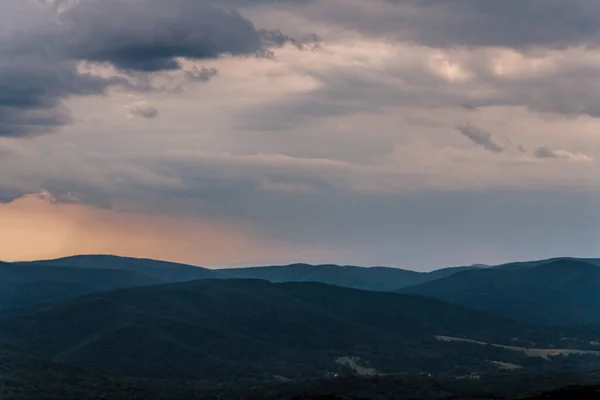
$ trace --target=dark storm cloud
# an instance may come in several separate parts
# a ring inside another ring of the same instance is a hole
[[[500,153],[504,151],[504,147],[497,144],[493,139],[491,134],[471,124],[463,124],[456,126],[456,130],[473,142],[488,151],[496,153]]]
[[[261,49],[261,41],[258,33],[251,22],[243,18],[239,13],[218,8],[205,1],[183,0],[84,0],[64,13],[61,17],[64,28],[59,31],[62,50],[68,57],[100,62],[108,62],[119,68],[143,71],[152,71],[179,68],[177,57],[199,59],[212,58],[224,53],[239,54],[248,54]]]
[[[24,56],[14,55],[3,58],[0,50],[0,137],[16,137],[33,136],[53,131],[57,128],[72,122],[72,118],[68,109],[62,105],[62,100],[72,95],[90,95],[103,93],[108,86],[121,83],[123,79],[115,78],[104,78],[78,73],[76,62],[47,57]]]
[[[81,72],[78,68],[79,61],[87,61],[111,64],[125,73],[135,75],[179,68],[178,58],[204,59],[218,56],[225,53],[234,55],[255,53],[262,50],[262,38],[251,22],[235,11],[222,9],[207,0],[85,0],[75,3],[59,15],[53,7],[31,0],[7,0],[0,5],[0,116],[0,137],[15,137],[34,136],[53,131],[73,120],[63,103],[70,96],[103,94],[112,85],[136,90],[135,85],[125,78],[102,78]],[[201,70],[196,80],[209,80],[216,72]]]

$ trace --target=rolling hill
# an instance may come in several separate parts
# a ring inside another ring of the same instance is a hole
[[[33,308],[19,315],[0,319],[0,341],[24,352],[50,360],[92,369],[101,372],[129,376],[186,378],[202,376],[207,379],[272,379],[277,376],[293,379],[348,372],[349,368],[336,361],[340,357],[354,357],[380,372],[404,372],[430,370],[496,369],[487,359],[518,363],[528,362],[523,354],[498,348],[461,343],[446,343],[435,339],[435,335],[447,335],[491,341],[506,341],[525,332],[524,326],[513,321],[420,296],[364,291],[314,283],[271,284],[265,280],[205,280],[92,294],[59,304]],[[478,357],[469,356],[469,351],[478,353]]]
[[[28,262],[20,262],[15,264],[21,266],[35,266],[64,267],[84,269],[100,269],[121,270],[153,277],[157,282],[166,283],[171,283],[202,279],[213,279],[218,277],[218,272],[204,268],[183,264],[148,259],[124,257],[108,255],[79,255],[59,259]]]
[[[224,276],[235,278],[267,280],[274,283],[293,282],[316,282],[360,289],[382,291],[390,291],[395,288],[424,282],[426,274],[412,271],[393,268],[379,267],[368,268],[351,266],[326,265],[293,264],[284,266],[253,267],[221,270]]]
[[[222,269],[209,269],[183,264],[162,261],[105,255],[81,255],[52,260],[16,263],[18,265],[27,265],[61,267],[107,269],[124,270],[154,277],[165,283],[171,283],[203,279],[230,279],[234,278],[267,280],[274,283],[293,282],[317,282],[365,290],[388,291],[414,285],[447,276],[466,270],[477,269],[477,267],[458,267],[446,268],[427,273],[388,267],[371,267],[343,266],[331,264],[318,265],[300,264]]]
[[[400,287],[410,286],[456,273],[469,268],[465,267],[443,269],[429,273],[424,273],[393,268],[379,267],[368,268],[349,266],[296,264],[285,266],[274,266],[213,270],[194,266],[162,261],[105,255],[82,255],[50,260],[10,263],[0,263],[0,309],[20,307],[70,299],[84,294],[113,289],[206,279],[263,279],[274,283],[289,282],[317,282],[366,290],[391,291]]]
[[[128,287],[150,285],[162,283],[159,279],[140,273],[116,269],[115,270],[90,268],[85,270],[78,268],[32,264],[19,265],[7,263],[0,263],[0,309],[19,307],[72,298],[87,293]]]
[[[400,290],[401,292],[419,294],[436,298],[455,304],[466,306],[508,317],[515,318],[528,323],[550,325],[571,325],[600,323],[600,265],[574,259],[558,259],[526,263],[514,263],[492,268],[465,271],[440,279]]]
[[[274,283],[289,282],[317,282],[366,290],[389,291],[402,287],[410,286],[453,274],[471,268],[467,267],[449,268],[427,273],[392,268],[380,267],[367,268],[350,266],[297,264],[289,265],[214,270],[188,265],[162,261],[105,255],[81,255],[51,260],[10,263],[0,263],[0,309],[40,304],[47,302],[64,300],[88,293],[119,288],[181,282],[204,279],[263,279]]]
[[[466,270],[474,269],[476,267],[461,267],[447,268],[428,273],[387,267],[371,267],[343,266],[330,264],[326,265],[294,264],[290,265],[242,268],[219,270],[223,277],[250,279],[263,279],[274,283],[293,282],[316,282],[364,290],[381,291],[392,291],[399,288],[411,286],[454,274]]]
[[[272,283],[265,280],[241,279],[205,279],[195,281],[128,288],[92,293],[69,300],[11,311],[0,317],[0,394],[3,399],[60,399],[99,398],[148,399],[226,398],[235,399],[352,399],[359,393],[364,398],[393,398],[407,396],[436,399],[453,398],[485,398],[502,394],[515,398],[569,384],[591,384],[600,358],[596,355],[539,357],[515,349],[520,346],[576,349],[598,336],[599,327],[533,328],[517,321],[414,294],[366,291],[312,282]],[[99,271],[94,268],[56,267],[64,271]],[[505,371],[504,366],[516,366],[517,370]],[[453,276],[473,273],[465,270]]]
[[[113,289],[206,279],[262,279],[273,283],[296,282],[315,282],[370,291],[400,291],[430,296],[455,304],[478,309],[521,320],[528,323],[552,325],[593,323],[600,322],[599,279],[600,263],[598,259],[580,259],[565,258],[513,263],[493,267],[479,266],[446,268],[426,273],[395,268],[297,264],[287,265],[213,270],[194,266],[153,260],[101,255],[82,255],[53,260],[0,264],[0,308],[18,307],[68,299],[84,294]]]

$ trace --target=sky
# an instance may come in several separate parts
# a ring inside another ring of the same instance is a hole
[[[75,254],[112,254],[163,259],[212,267],[259,265],[299,262],[395,266],[420,270],[477,263],[498,263],[558,256],[599,257],[600,224],[600,2],[585,0],[76,0],[3,0],[0,4],[0,259],[7,261],[55,258]]]

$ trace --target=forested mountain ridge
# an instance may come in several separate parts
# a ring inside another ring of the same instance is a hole
[[[466,271],[436,280],[399,290],[399,292],[420,294],[436,298],[456,304],[515,318],[528,323],[551,325],[571,325],[600,323],[600,266],[589,262],[572,259],[558,259],[545,262],[516,263],[490,268]]]
[[[521,356],[512,352],[459,343],[443,343],[436,339],[435,335],[446,335],[493,341],[506,341],[523,333],[524,327],[513,321],[420,296],[357,290],[315,283],[272,284],[264,280],[205,280],[93,294],[72,301],[34,308],[19,315],[0,319],[0,335],[4,343],[42,357],[70,364],[128,375],[156,376],[161,375],[191,376],[200,372],[226,376],[243,371],[250,375],[286,374],[291,377],[320,375],[327,371],[343,371],[344,367],[336,362],[337,357],[360,357],[380,371],[402,372],[457,365],[495,369],[489,363],[460,354],[466,348],[475,348],[483,354],[509,361],[522,360]]]
[[[368,268],[349,266],[295,264],[287,266],[257,267],[215,270],[183,264],[162,261],[105,255],[82,255],[50,260],[10,263],[0,263],[0,309],[32,305],[73,298],[83,294],[112,289],[189,281],[203,279],[233,279],[240,278],[263,279],[273,282],[317,282],[368,290],[389,291],[423,282],[460,271],[461,269],[450,268],[429,273],[424,273],[394,268],[378,267]]]

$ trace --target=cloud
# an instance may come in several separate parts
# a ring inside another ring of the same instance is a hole
[[[465,104],[461,106],[464,110],[471,111],[478,111],[478,108],[476,106],[469,104]]]
[[[345,39],[337,43],[327,43],[332,54],[304,55],[304,60],[297,60],[288,55],[289,51],[277,53],[280,60],[287,56],[295,64],[290,73],[291,77],[300,77],[314,82],[311,87],[264,104],[256,104],[239,115],[243,127],[259,130],[289,130],[301,124],[324,118],[361,113],[382,113],[389,109],[404,110],[415,108],[424,108],[437,111],[450,106],[464,111],[464,106],[479,111],[501,107],[520,107],[534,113],[572,117],[586,115],[596,118],[600,116],[600,61],[598,51],[582,48],[534,52],[521,52],[503,48],[455,49],[438,49],[361,38],[357,39]]]
[[[150,119],[156,118],[159,114],[159,110],[155,107],[146,102],[139,102],[130,106],[129,111],[129,115],[133,117],[140,117]]]
[[[304,6],[307,2],[284,1],[278,6],[293,13],[305,15],[308,20],[331,23],[348,30],[352,29],[366,35],[389,38],[434,47],[450,48],[459,46],[480,47],[505,47],[528,49],[540,47],[553,48],[563,48],[574,45],[585,44],[598,45],[600,38],[600,5],[596,2],[585,0],[523,0],[518,2],[490,0],[372,0],[367,2],[360,0],[312,0],[309,7]],[[272,8],[271,3],[262,9]],[[255,5],[262,2],[250,2]]]
[[[3,158],[19,155],[22,153],[22,149],[21,145],[17,142],[13,141],[9,139],[4,139],[0,138],[0,159]]]
[[[592,158],[587,155],[579,153],[574,153],[564,150],[556,150],[548,146],[539,146],[534,150],[533,154],[536,158],[541,159],[555,159],[562,158],[579,161],[585,161],[587,162],[592,161]]]
[[[496,143],[491,134],[471,124],[466,123],[457,126],[455,129],[475,143],[481,146],[486,150],[495,153],[503,153],[507,148]],[[564,150],[557,150],[545,145],[542,145],[535,148],[532,152],[533,157],[540,159],[558,159],[560,158],[588,162],[594,160],[587,155],[579,153],[574,153]],[[516,144],[509,139],[506,139],[508,144],[522,154],[528,154],[527,148],[520,144]]]
[[[101,95],[116,86],[129,90],[148,89],[148,86],[137,88],[127,76],[142,78],[144,74],[181,69],[180,59],[203,59],[214,58],[224,54],[245,55],[260,52],[264,47],[261,35],[251,22],[235,11],[225,9],[208,0],[84,0],[64,6],[63,2],[50,5],[33,0],[5,0],[0,7],[0,117],[0,137],[30,137],[52,132],[73,122],[74,118],[64,105],[64,101],[73,96]],[[109,76],[82,70],[80,65],[83,61],[114,66],[118,74]],[[207,80],[216,75],[215,69],[193,71],[188,77],[197,80]],[[57,13],[56,5],[63,8]]]
[[[218,75],[218,71],[215,67],[209,68],[203,67],[199,68],[195,66],[192,69],[185,72],[185,75],[188,80],[195,81],[206,82],[210,80]]]
[[[280,29],[272,30],[262,29],[260,32],[261,37],[264,42],[273,46],[281,47],[287,44],[290,44],[301,50],[309,48],[315,51],[321,49],[322,39],[315,33],[308,34],[299,39],[293,38],[284,34]]]
[[[195,262],[220,261],[203,246],[193,251],[192,240],[178,236],[177,225],[191,238],[241,243],[237,238],[265,234],[280,246],[280,240],[314,246],[324,243],[355,252],[346,262],[441,264],[487,255],[482,249],[492,248],[498,257],[514,257],[514,226],[545,232],[567,232],[553,227],[570,224],[571,243],[592,241],[594,211],[581,208],[598,190],[596,165],[574,151],[583,148],[591,161],[599,150],[600,53],[592,33],[568,31],[568,21],[557,21],[551,29],[541,17],[516,28],[517,36],[507,28],[506,19],[521,24],[525,15],[552,13],[564,6],[551,0],[524,3],[523,15],[516,15],[519,4],[495,4],[493,0],[416,1],[352,0],[199,0],[191,1],[125,0],[62,1],[60,16],[51,7],[32,6],[34,0],[4,0],[0,12],[0,135],[17,138],[37,136],[35,140],[0,140],[0,201],[18,200],[2,207],[14,213],[21,195],[48,188],[56,200],[33,218],[19,213],[28,226],[46,216],[59,215],[43,232],[64,232],[66,225],[88,224],[90,232],[85,245],[78,241],[83,232],[69,233],[61,245],[65,252],[107,251],[164,258],[175,258],[169,247]],[[218,247],[229,256],[254,258],[251,245],[264,254],[266,245],[252,241],[247,245]],[[571,249],[531,231],[522,237],[540,237],[538,250],[550,246],[557,252]],[[219,39],[219,51],[202,51],[207,42],[196,35],[205,29]],[[206,230],[186,227],[192,221],[198,226],[233,227],[222,236],[202,236]],[[317,31],[328,52],[310,51],[312,44],[305,34]],[[152,117],[156,105],[161,115],[145,125],[126,117],[131,108],[139,118]],[[545,225],[548,212],[569,216],[581,211],[578,221],[562,219]],[[522,212],[510,214],[498,192],[521,197],[508,203]],[[208,7],[218,14],[213,23],[193,13]],[[442,247],[436,258],[423,259],[423,247]],[[574,0],[570,16],[595,5]],[[42,247],[52,236],[36,236],[33,227],[29,233]],[[548,147],[543,160],[535,157],[537,147]],[[550,189],[554,195],[529,195],[533,191]],[[265,45],[274,52],[274,62],[266,57]],[[120,241],[100,248],[112,235]],[[470,226],[456,235],[451,226]],[[309,249],[297,258],[307,259],[315,250]],[[253,40],[236,40],[243,31]],[[60,128],[62,135],[41,135]],[[110,220],[110,228],[95,221]],[[466,132],[451,133],[454,126]]]
[[[78,3],[70,8],[61,15],[61,25],[48,40],[56,41],[56,46],[64,55],[74,59],[101,62],[108,62],[121,69],[130,69],[140,71],[154,71],[176,69],[180,67],[177,57],[196,59],[213,58],[225,53],[236,55],[253,53],[261,49],[262,45],[259,35],[252,23],[234,11],[227,11],[206,0],[175,0],[167,2],[160,0],[85,0]]]
[[[467,123],[458,125],[455,129],[470,140],[476,144],[482,147],[486,150],[495,153],[501,153],[506,149],[495,142],[491,134],[473,125]]]
[[[71,113],[62,103],[65,98],[76,95],[94,95],[104,93],[108,87],[123,82],[118,78],[103,78],[79,73],[76,62],[37,57],[32,54],[4,54],[0,48],[0,137],[21,137],[34,136],[54,131],[60,127],[72,123],[73,119]],[[3,41],[0,37],[0,47]]]

